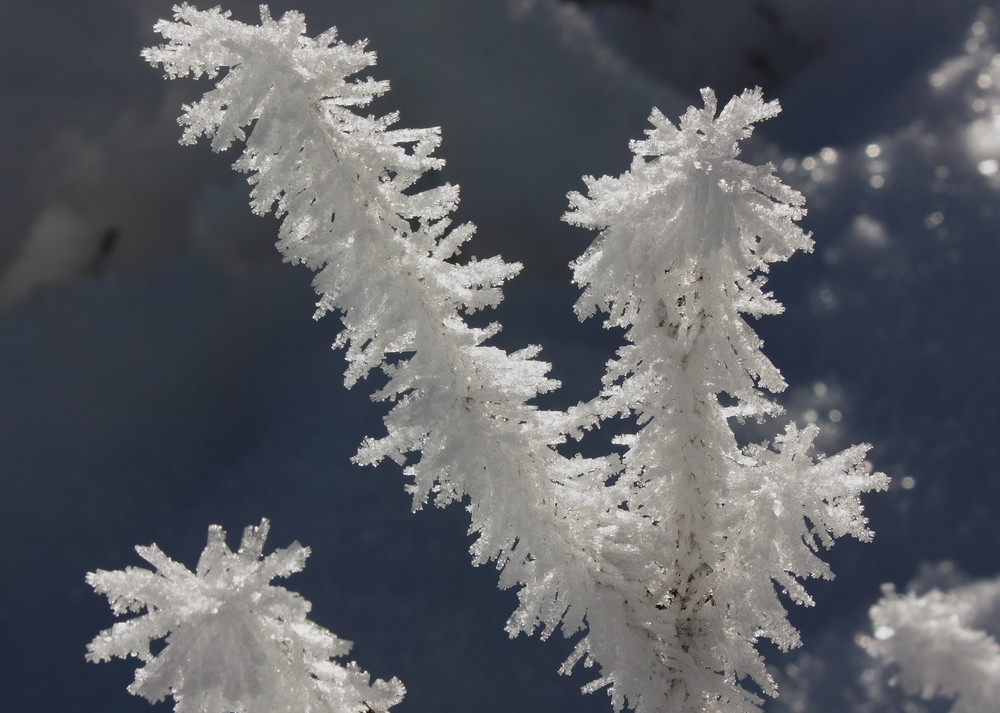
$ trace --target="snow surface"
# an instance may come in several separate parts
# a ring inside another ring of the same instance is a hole
[[[156,40],[150,26],[171,11],[167,2],[51,0],[8,8],[0,35],[4,171],[0,204],[8,223],[0,249],[0,366],[2,479],[0,624],[6,633],[4,710],[141,711],[151,707],[124,692],[134,665],[85,663],[85,643],[111,623],[106,604],[83,582],[86,571],[139,564],[132,546],[154,542],[191,567],[213,522],[234,533],[267,515],[275,548],[299,540],[313,549],[310,567],[287,583],[313,602],[313,620],[355,643],[354,655],[377,677],[400,676],[409,693],[395,711],[609,711],[603,693],[582,697],[575,689],[584,681],[555,675],[570,646],[561,641],[508,640],[502,629],[515,597],[495,589],[496,573],[468,566],[467,514],[457,507],[411,514],[398,468],[358,469],[348,463],[363,433],[378,432],[381,410],[341,386],[342,356],[329,350],[337,328],[334,318],[315,323],[308,271],[282,265],[272,247],[275,221],[249,217],[242,180],[227,169],[233,158],[176,146],[178,107],[203,89],[192,82],[164,83],[137,55]],[[827,453],[861,440],[873,443],[872,462],[895,479],[890,492],[866,498],[875,543],[842,542],[827,556],[838,579],[812,585],[817,607],[792,613],[805,645],[782,660],[782,695],[768,711],[903,711],[894,690],[871,685],[867,656],[854,642],[884,581],[904,587],[928,563],[943,562],[975,579],[1000,573],[996,522],[1000,501],[998,240],[1000,70],[989,63],[1000,48],[999,26],[967,0],[787,0],[558,4],[551,0],[282,2],[271,11],[303,10],[314,34],[336,23],[346,40],[368,37],[380,60],[374,76],[393,82],[384,109],[400,109],[406,126],[443,126],[445,178],[462,186],[461,219],[479,224],[471,252],[526,263],[498,314],[506,328],[497,341],[509,349],[539,342],[564,386],[551,403],[569,404],[592,395],[619,336],[572,319],[568,264],[593,236],[560,223],[567,191],[582,189],[581,174],[619,174],[628,164],[627,140],[641,136],[651,104],[675,118],[706,84],[725,94],[758,83],[783,105],[783,115],[761,126],[750,155],[776,162],[784,179],[805,193],[817,252],[775,267],[769,283],[787,312],[757,323],[767,354],[791,385],[781,399],[795,419],[820,423]],[[239,18],[254,21],[257,2],[232,3]]]

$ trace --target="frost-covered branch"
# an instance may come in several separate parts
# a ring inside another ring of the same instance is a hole
[[[601,397],[566,414],[536,409],[531,400],[556,386],[533,346],[511,354],[485,343],[500,327],[471,328],[464,315],[500,302],[502,284],[520,269],[499,259],[459,261],[456,257],[474,228],[450,225],[459,190],[450,184],[421,190],[421,178],[444,163],[432,155],[440,140],[437,129],[394,129],[396,115],[378,118],[360,112],[388,85],[355,76],[375,62],[361,45],[343,45],[332,29],[311,40],[298,12],[274,20],[263,6],[260,27],[234,22],[221,10],[200,11],[184,4],[156,27],[169,44],[143,52],[171,77],[221,75],[214,88],[181,115],[185,144],[206,135],[216,150],[246,142],[235,168],[249,174],[253,210],[282,217],[278,246],[285,258],[316,270],[318,313],[338,312],[345,328],[335,344],[346,347],[348,387],[378,368],[388,381],[373,397],[393,403],[383,436],[366,438],[354,460],[368,464],[389,458],[405,466],[416,508],[468,498],[475,563],[497,562],[501,587],[518,587],[519,606],[508,622],[508,632],[585,632],[563,669],[582,661],[600,667],[590,691],[608,686],[616,710],[628,705],[640,713],[731,712],[755,709],[759,699],[740,683],[748,676],[770,694],[774,689],[753,644],[762,635],[787,648],[799,641],[775,592],[775,583],[797,601],[810,602],[798,579],[831,575],[815,551],[843,534],[869,537],[857,495],[884,486],[885,477],[865,473],[862,446],[827,459],[809,454],[816,430],[791,427],[773,443],[740,448],[728,420],[777,413],[765,394],[785,385],[742,315],[776,313],[781,307],[762,290],[766,266],[812,244],[793,222],[802,216],[801,196],[778,182],[768,166],[752,167],[735,159],[753,124],[778,112],[755,91],[736,98],[717,116],[710,91],[703,110],[689,109],[678,130],[656,111],[648,140],[634,143],[634,167],[621,178],[587,179],[591,197],[572,194],[569,221],[603,232],[575,267],[577,281],[587,287],[577,311],[608,310],[611,324],[626,327],[629,343],[612,362]],[[556,447],[608,417],[635,414],[641,430],[620,440],[628,446],[625,459],[566,457]]]
[[[241,139],[247,146],[234,168],[251,174],[253,210],[283,217],[278,246],[287,259],[315,269],[319,313],[338,311],[345,327],[336,344],[347,347],[347,385],[381,367],[389,381],[374,397],[392,402],[384,436],[366,439],[354,460],[367,464],[390,458],[405,466],[416,508],[431,500],[441,505],[468,497],[475,562],[497,561],[501,587],[519,586],[520,605],[508,622],[509,633],[591,630],[601,629],[611,646],[627,652],[636,647],[632,632],[618,625],[627,607],[620,573],[608,565],[610,552],[628,550],[638,516],[618,508],[622,494],[605,484],[617,459],[566,458],[554,448],[564,440],[564,414],[537,410],[529,401],[555,386],[533,347],[511,354],[483,343],[500,327],[471,328],[462,315],[499,302],[501,285],[520,268],[497,259],[460,263],[453,259],[472,232],[472,226],[449,227],[459,190],[449,185],[419,191],[417,179],[443,162],[431,155],[439,141],[438,130],[390,129],[396,117],[372,118],[358,112],[387,87],[384,83],[350,78],[375,60],[362,46],[338,44],[334,30],[308,39],[302,15],[290,13],[275,21],[263,7],[260,27],[234,22],[220,10],[200,11],[186,5],[175,8],[175,21],[155,26],[170,42],[143,55],[172,77],[225,74],[211,91],[183,113],[184,143],[205,134],[218,151]]]
[[[739,683],[748,677],[770,696],[777,693],[754,643],[766,637],[785,649],[800,643],[774,585],[798,603],[811,604],[800,578],[833,575],[815,553],[841,535],[870,538],[859,500],[861,492],[885,488],[886,477],[867,473],[863,461],[867,446],[855,447],[829,458],[809,454],[817,429],[791,426],[771,444],[740,447],[729,423],[733,417],[763,419],[781,410],[766,397],[786,386],[780,374],[761,351],[762,342],[742,317],[778,313],[782,308],[763,288],[768,265],[813,245],[795,222],[804,215],[802,196],[781,183],[767,166],[753,166],[738,160],[739,142],[750,136],[754,124],[778,114],[778,102],[764,102],[758,89],[734,98],[716,117],[716,99],[711,90],[703,90],[704,109],[689,108],[677,127],[654,109],[646,140],[633,142],[634,163],[622,177],[585,178],[589,196],[571,192],[568,222],[600,231],[598,239],[574,265],[576,282],[586,288],[576,307],[581,319],[599,310],[607,313],[606,326],[624,327],[627,343],[609,365],[600,398],[573,411],[579,430],[614,416],[636,416],[639,432],[619,439],[627,448],[623,481],[628,489],[627,508],[648,522],[640,548],[646,561],[637,561],[628,574],[645,585],[640,597],[631,601],[630,626],[646,635],[655,654],[640,668],[613,668],[605,677],[635,708],[668,711],[746,711],[760,700]]]
[[[239,550],[234,554],[225,543],[225,533],[217,524],[209,527],[207,543],[194,573],[165,555],[156,545],[135,548],[141,557],[155,567],[155,571],[136,567],[88,573],[87,581],[98,593],[106,595],[116,615],[145,610],[144,614],[118,623],[98,635],[88,646],[88,660],[96,662],[134,656],[144,661],[128,690],[154,703],[173,696],[175,713],[383,713],[402,699],[405,689],[398,680],[369,682],[369,675],[353,663],[343,666],[330,659],[346,655],[352,645],[306,618],[312,605],[298,594],[269,583],[276,577],[285,577],[302,570],[310,549],[294,543],[263,558],[263,548],[270,524],[265,518],[258,527],[246,527]],[[158,654],[151,653],[150,642],[166,637],[166,644]]]

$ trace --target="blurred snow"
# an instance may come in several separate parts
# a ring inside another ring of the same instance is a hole
[[[1000,631],[1000,577],[972,581],[948,560],[932,565],[926,564],[902,595],[891,585],[885,585],[883,596],[871,610],[871,632],[857,636],[857,641],[877,662],[865,674],[867,710],[889,713],[915,713],[945,709],[949,703],[955,712],[977,713],[994,708],[1000,685],[1000,649],[995,638]]]
[[[0,312],[5,312],[45,286],[77,281],[80,277],[99,270],[103,255],[112,251],[116,233],[114,228],[107,229],[102,236],[99,229],[73,210],[57,204],[45,207],[32,225],[18,255],[0,279]]]
[[[570,646],[564,641],[507,640],[502,628],[515,595],[496,591],[494,572],[469,568],[462,509],[411,514],[398,469],[358,470],[347,462],[364,432],[378,432],[381,410],[341,385],[342,355],[330,352],[336,321],[313,322],[309,273],[282,265],[270,246],[276,224],[247,216],[244,179],[227,168],[235,156],[176,146],[179,106],[205,88],[194,81],[166,83],[137,57],[170,2],[48,0],[9,7],[0,28],[3,153],[0,206],[7,218],[0,253],[0,374],[3,474],[0,623],[4,628],[5,709],[150,710],[125,692],[132,665],[85,665],[84,644],[111,623],[104,603],[83,584],[85,571],[138,563],[131,546],[155,542],[192,566],[211,522],[235,531],[268,515],[275,547],[299,540],[314,550],[309,569],[289,582],[315,603],[314,620],[356,643],[355,654],[375,676],[399,675],[410,691],[397,711],[610,710],[603,695],[580,696],[577,681],[554,673]],[[572,319],[568,263],[593,237],[560,222],[567,191],[582,188],[581,174],[619,174],[628,164],[627,141],[641,136],[652,104],[675,117],[708,85],[725,95],[756,83],[782,102],[783,115],[761,126],[748,154],[775,163],[784,179],[806,194],[817,252],[775,267],[769,283],[787,312],[758,323],[768,354],[791,385],[783,400],[791,417],[820,424],[827,453],[856,441],[871,441],[873,465],[895,477],[891,492],[867,499],[874,544],[841,543],[828,555],[838,580],[814,584],[817,607],[792,613],[806,643],[800,652],[772,657],[784,693],[767,710],[855,713],[874,710],[875,672],[855,641],[883,582],[908,583],[926,562],[950,561],[975,580],[1000,573],[996,521],[1000,503],[1000,378],[997,373],[1000,251],[1000,71],[997,4],[960,0],[749,0],[600,2],[422,0],[280,1],[271,11],[303,10],[313,34],[336,24],[347,41],[368,37],[380,60],[374,75],[393,82],[383,110],[400,109],[404,126],[443,126],[444,179],[462,185],[461,219],[480,225],[472,252],[526,263],[500,311],[505,347],[539,343],[565,385],[553,404],[589,397],[620,336]],[[256,21],[257,1],[230,4],[239,19]]]

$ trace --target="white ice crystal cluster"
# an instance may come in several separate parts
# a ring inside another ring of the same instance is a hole
[[[935,589],[923,594],[912,592],[901,594],[890,584],[884,585],[882,599],[869,611],[873,629],[872,636],[861,637],[861,645],[885,668],[908,695],[929,699],[940,697],[953,699],[952,713],[983,713],[996,709],[1000,702],[1000,643],[989,633],[1000,630],[1000,578],[962,586],[946,592]]]
[[[310,549],[296,543],[263,557],[263,548],[270,524],[266,520],[245,529],[239,550],[234,554],[225,543],[225,533],[217,524],[209,527],[207,543],[194,573],[165,555],[156,545],[135,548],[141,557],[155,567],[155,571],[137,567],[88,573],[87,581],[98,593],[106,595],[116,615],[145,610],[145,614],[117,623],[89,643],[87,659],[97,662],[134,656],[144,661],[128,691],[154,702],[173,696],[177,713],[383,713],[401,700],[405,690],[399,680],[369,682],[369,675],[353,663],[343,666],[330,659],[346,655],[352,645],[306,618],[312,605],[296,593],[269,583],[276,577],[285,577],[302,570]],[[149,643],[166,638],[165,646],[154,655]]]
[[[587,179],[590,197],[572,193],[568,221],[602,231],[594,245],[575,265],[577,282],[586,287],[578,312],[609,311],[609,324],[624,327],[629,342],[611,364],[600,396],[565,413],[536,409],[531,400],[556,386],[533,346],[511,354],[485,343],[500,327],[471,328],[464,315],[500,302],[500,286],[520,268],[500,261],[456,258],[474,228],[449,225],[459,190],[450,184],[426,189],[422,176],[444,163],[431,155],[440,141],[437,129],[392,129],[396,116],[377,118],[361,112],[387,84],[354,76],[375,61],[361,46],[338,43],[334,29],[309,39],[302,16],[292,12],[275,21],[264,6],[259,27],[232,21],[225,12],[181,6],[156,28],[170,42],[143,54],[171,77],[222,75],[214,88],[181,115],[185,143],[207,135],[216,151],[242,140],[247,147],[233,167],[249,174],[253,210],[282,217],[278,247],[285,257],[314,269],[320,314],[337,312],[345,325],[336,345],[346,347],[348,386],[378,368],[388,380],[373,398],[392,402],[384,436],[365,439],[355,460],[361,464],[391,459],[405,466],[415,507],[466,499],[472,521],[474,563],[497,562],[501,587],[518,587],[519,605],[507,623],[509,633],[582,633],[563,670],[582,662],[600,670],[588,691],[608,687],[616,711],[628,705],[639,713],[741,712],[755,709],[761,700],[745,684],[776,693],[754,644],[763,636],[786,648],[798,643],[774,584],[796,602],[810,603],[800,578],[832,575],[815,552],[843,534],[869,538],[858,495],[886,484],[863,467],[864,446],[827,458],[809,453],[816,429],[791,426],[771,444],[740,446],[730,427],[731,418],[763,418],[780,410],[765,397],[785,385],[743,317],[781,311],[762,285],[768,265],[812,244],[794,222],[803,215],[801,196],[778,182],[768,166],[749,166],[736,158],[753,124],[779,111],[754,91],[735,98],[717,117],[714,96],[706,90],[704,110],[690,109],[677,128],[654,110],[648,140],[634,143],[634,167],[621,178]],[[565,455],[567,439],[615,416],[636,417],[638,431],[618,437],[626,452],[593,458]]]

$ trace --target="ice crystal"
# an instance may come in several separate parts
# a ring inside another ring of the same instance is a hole
[[[260,525],[246,528],[239,550],[233,553],[225,543],[225,533],[219,525],[209,527],[208,541],[194,572],[166,556],[156,544],[135,549],[156,571],[136,567],[88,573],[87,582],[98,592],[107,596],[114,613],[146,612],[100,633],[88,646],[87,660],[96,662],[135,656],[144,661],[128,691],[154,703],[172,695],[176,713],[257,713],[334,711],[338,713],[383,712],[401,699],[404,689],[399,680],[369,682],[369,676],[352,663],[345,667],[329,659],[347,654],[351,644],[307,619],[311,604],[298,594],[270,582],[302,570],[310,549],[296,543],[263,557],[263,545],[270,525],[265,518]],[[150,643],[165,638],[162,650],[154,654]]]

